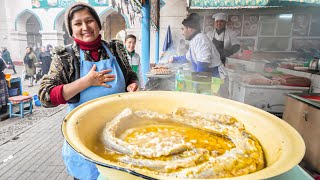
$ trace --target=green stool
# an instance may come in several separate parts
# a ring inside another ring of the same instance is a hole
[[[33,105],[32,104],[33,100],[32,96],[12,96],[14,97],[10,97],[9,100],[8,107],[9,105],[9,115],[11,119],[14,116],[20,116],[18,117],[22,118],[27,114],[32,114]],[[19,113],[14,113],[13,110],[13,106],[15,105],[19,105]],[[29,110],[24,110],[24,106],[25,104],[29,104]]]

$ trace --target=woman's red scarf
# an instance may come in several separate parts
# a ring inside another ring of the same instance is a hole
[[[89,50],[90,52],[90,54],[95,61],[98,61],[99,59],[99,55],[98,51],[101,47],[102,46],[101,35],[99,35],[97,39],[91,42],[85,42],[78,39],[74,38],[74,41],[79,45],[80,49],[85,50]]]

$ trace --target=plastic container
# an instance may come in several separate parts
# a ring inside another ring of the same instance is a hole
[[[220,79],[221,78],[212,77],[211,87],[211,91],[213,95],[214,94],[218,93],[219,90],[221,85],[224,83],[224,80]]]
[[[5,74],[5,79],[10,79],[11,78],[11,74]]]
[[[18,94],[18,92],[19,88],[10,88],[12,89],[8,89],[8,92],[10,97],[15,96],[19,95]]]
[[[192,81],[191,76],[185,76],[185,85],[184,92],[191,92],[199,94],[213,95],[218,93],[219,90],[221,85],[223,84],[223,80],[219,78],[213,77],[211,78],[211,82],[204,82],[193,80]]]
[[[29,96],[29,92],[23,92],[22,95],[25,96]]]
[[[38,97],[38,95],[34,95],[33,97],[35,106],[42,106],[42,105]]]
[[[185,84],[184,80],[184,76],[183,69],[181,68],[179,68],[176,74],[175,81],[175,90],[178,91],[184,91],[184,85],[185,87],[184,82]]]

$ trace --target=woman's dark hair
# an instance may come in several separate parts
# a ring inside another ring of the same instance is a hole
[[[96,21],[100,29],[102,28],[101,23],[101,22],[97,13],[94,9],[94,8],[89,5],[88,5],[84,3],[76,3],[70,7],[66,12],[65,19],[66,27],[70,36],[72,36],[72,34],[71,21],[75,13],[79,11],[86,10],[91,14]]]
[[[26,47],[27,50],[29,48],[31,53],[33,50],[33,48],[32,47]]]
[[[135,40],[136,42],[136,36],[135,36],[131,34],[130,34],[125,37],[125,41],[128,41],[126,40],[131,38]]]
[[[51,50],[49,49],[54,47],[50,44],[47,44],[46,49],[47,51]]]

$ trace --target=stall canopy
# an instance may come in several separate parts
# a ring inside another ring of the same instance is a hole
[[[229,9],[250,8],[257,8],[276,7],[299,6],[320,6],[320,0],[210,0],[187,0],[187,4],[188,4],[190,9]]]

